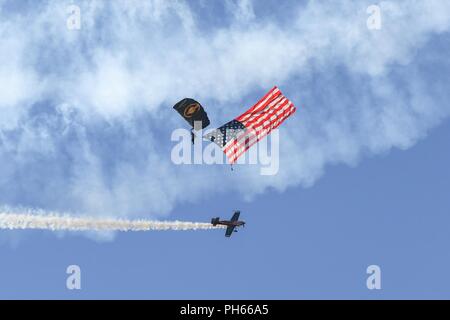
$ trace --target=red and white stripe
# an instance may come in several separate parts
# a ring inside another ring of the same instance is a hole
[[[276,86],[259,101],[255,105],[240,116],[235,119],[239,121],[248,129],[234,139],[230,141],[222,148],[231,164],[235,163],[240,156],[245,152],[254,144],[270,133],[273,129],[277,128],[281,123],[296,111],[295,107],[281,92]]]

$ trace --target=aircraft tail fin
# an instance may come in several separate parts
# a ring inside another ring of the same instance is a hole
[[[220,218],[218,217],[214,218],[211,219],[211,223],[214,227],[215,226],[218,224]]]

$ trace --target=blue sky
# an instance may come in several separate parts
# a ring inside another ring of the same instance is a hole
[[[15,245],[2,244],[1,282],[1,298],[205,298],[289,298],[448,298],[450,257],[447,248],[449,240],[448,192],[450,176],[446,167],[450,160],[449,145],[450,124],[434,129],[429,138],[407,151],[396,151],[366,160],[355,168],[340,165],[329,167],[324,177],[314,187],[306,189],[294,188],[282,194],[276,193],[259,197],[250,203],[242,201],[233,193],[198,204],[179,206],[170,217],[182,219],[206,220],[215,215],[227,216],[234,207],[240,208],[244,219],[248,222],[246,227],[230,239],[223,238],[222,231],[139,233],[119,234],[113,242],[101,243],[79,236],[67,236],[60,238],[49,232],[32,231],[22,232],[27,237]],[[369,291],[366,287],[366,266],[377,263],[382,269],[382,291]],[[80,265],[82,272],[82,289],[78,291],[67,291],[65,268],[74,263]],[[228,276],[235,281],[225,281]]]
[[[81,30],[66,30],[67,4],[50,2],[16,4],[3,0],[0,13],[0,56],[6,63],[0,67],[0,107],[4,115],[0,121],[0,205],[36,208],[96,216],[207,221],[213,216],[226,217],[239,208],[248,226],[228,240],[218,230],[206,231],[93,234],[56,233],[40,231],[0,231],[0,298],[448,298],[448,217],[449,161],[450,108],[448,104],[450,6],[444,1],[387,1],[380,5],[383,22],[381,30],[368,30],[366,25],[368,1],[349,1],[345,4],[287,1],[279,7],[276,1],[230,1],[214,6],[205,1],[183,2],[81,2]],[[280,129],[280,172],[275,176],[261,176],[256,166],[238,166],[232,173],[227,166],[175,166],[170,159],[170,132],[183,123],[170,107],[185,95],[197,98],[207,109],[214,127],[243,112],[275,84],[300,108]],[[67,265],[78,264],[82,271],[82,289],[76,292],[65,289]],[[366,268],[375,263],[382,269],[382,291],[371,291],[366,288]],[[236,282],[226,282],[223,277],[235,278]]]

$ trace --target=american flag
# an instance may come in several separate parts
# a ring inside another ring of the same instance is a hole
[[[240,156],[246,152],[249,148],[271,132],[272,130],[277,128],[281,123],[296,111],[295,106],[283,95],[279,89],[275,86],[260,100],[255,105],[238,117],[215,130],[204,136],[205,139],[212,141],[221,147],[231,164],[235,163]]]

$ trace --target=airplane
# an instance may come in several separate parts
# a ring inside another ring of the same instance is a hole
[[[227,228],[225,234],[226,238],[231,236],[233,232],[237,232],[237,230],[235,230],[236,227],[245,226],[245,222],[243,221],[239,221],[238,218],[239,220],[240,211],[235,211],[231,219],[232,220],[220,220],[220,217],[214,218],[212,218],[211,223],[214,226],[219,225],[223,225],[227,226]]]

